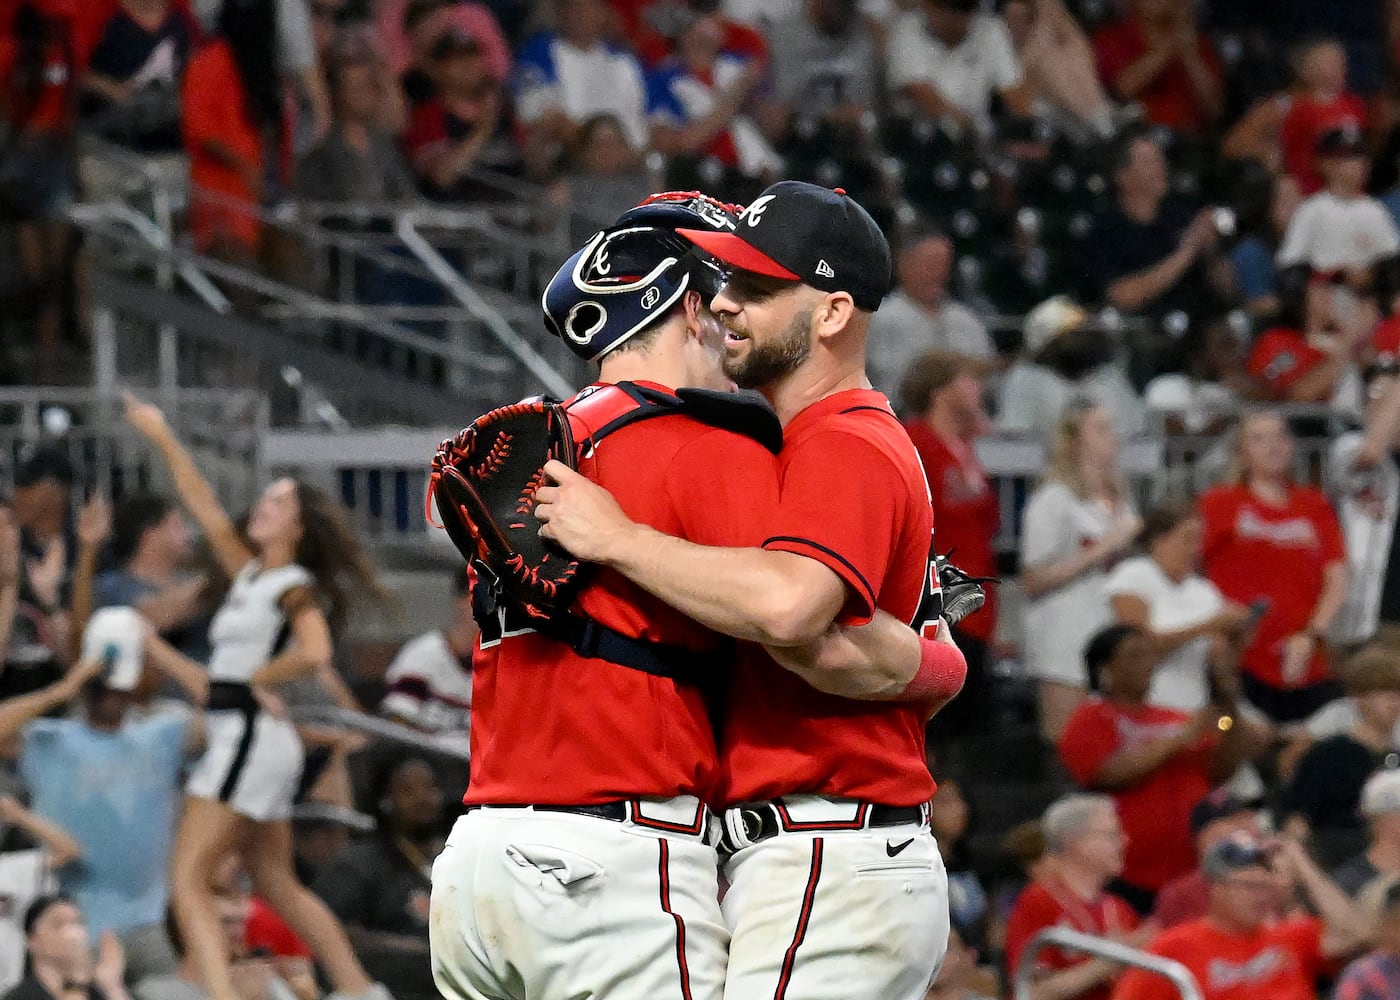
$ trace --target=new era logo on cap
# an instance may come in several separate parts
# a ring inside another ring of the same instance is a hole
[[[859,309],[874,311],[892,286],[892,259],[888,241],[870,215],[841,189],[834,190],[799,181],[781,181],[769,187],[741,213],[736,231],[727,233],[680,228],[680,234],[730,267],[802,283],[827,292],[847,292]]]

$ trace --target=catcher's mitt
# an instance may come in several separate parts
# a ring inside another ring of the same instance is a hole
[[[985,605],[986,595],[982,584],[997,581],[992,577],[972,577],[949,561],[951,553],[935,556],[934,564],[942,591],[943,619],[951,626],[981,609]]]
[[[549,619],[566,609],[581,584],[578,563],[540,538],[533,516],[535,492],[546,483],[542,467],[551,458],[576,468],[576,451],[569,420],[561,406],[542,397],[494,409],[442,444],[433,458],[428,501],[435,504],[450,539],[466,559],[493,578],[482,581],[493,588],[495,595],[537,619]]]

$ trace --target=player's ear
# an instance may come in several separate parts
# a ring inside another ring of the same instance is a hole
[[[815,307],[813,318],[813,326],[819,337],[829,337],[840,333],[847,328],[857,311],[851,296],[845,292],[826,293]]]
[[[703,318],[705,314],[705,299],[699,292],[687,291],[682,294],[681,306],[685,319],[687,336],[702,340],[704,333]]]

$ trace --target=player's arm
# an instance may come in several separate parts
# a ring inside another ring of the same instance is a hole
[[[721,548],[697,545],[630,520],[609,492],[558,461],[550,461],[543,469],[554,484],[537,490],[535,516],[542,523],[541,536],[560,545],[577,559],[609,566],[660,599],[706,627],[738,638],[775,646],[795,646],[819,640],[846,602],[846,587],[837,574],[819,562],[794,553],[752,548]]]
[[[959,693],[966,678],[967,663],[944,622],[939,620],[935,637],[929,639],[885,612],[879,610],[869,624],[860,626],[831,626],[817,642],[796,647],[765,647],[776,663],[803,678],[811,686],[826,693],[859,700],[892,701],[915,701],[925,703],[932,714]]]

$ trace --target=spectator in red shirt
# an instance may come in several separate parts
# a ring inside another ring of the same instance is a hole
[[[1127,902],[1106,891],[1106,886],[1123,871],[1125,840],[1113,799],[1102,795],[1077,794],[1063,797],[1048,808],[1040,822],[1048,850],[1044,870],[1019,896],[1011,912],[1006,935],[1008,975],[1016,977],[1026,945],[1034,935],[1049,927],[1062,927],[1140,947],[1157,932],[1151,924],[1139,929],[1139,917]],[[1036,956],[1031,992],[1032,1000],[1106,1000],[1122,967],[1108,960],[1046,948]]]
[[[1148,948],[1149,953],[1183,963],[1194,976],[1205,1000],[1316,1000],[1315,979],[1335,961],[1358,949],[1367,938],[1365,921],[1341,891],[1317,867],[1295,841],[1285,840],[1268,848],[1245,836],[1224,840],[1208,853],[1202,865],[1211,883],[1208,915],[1163,933]],[[1130,970],[1119,982],[1111,1000],[1177,1000],[1176,986],[1162,976],[1141,970]],[[1301,914],[1277,921],[1270,916],[1289,893],[1300,890],[1320,918]]]
[[[220,15],[220,35],[196,51],[186,71],[182,93],[184,143],[190,163],[191,202],[190,219],[196,245],[203,252],[245,263],[255,261],[263,235],[258,206],[277,200],[288,187],[290,173],[286,94],[277,62],[275,7],[270,0],[226,4]]]
[[[1101,78],[1122,101],[1137,101],[1144,106],[1147,120],[1186,135],[1200,135],[1218,118],[1224,108],[1220,63],[1207,37],[1196,28],[1194,4],[1172,0],[1134,0],[1130,16],[1101,30],[1093,40]]]
[[[1347,371],[1353,346],[1363,341],[1374,326],[1372,310],[1361,308],[1347,309],[1339,318],[1333,286],[1307,280],[1304,274],[1287,275],[1286,286],[1280,296],[1281,305],[1277,324],[1259,333],[1251,347],[1245,368],[1263,388],[1265,398],[1277,402],[1326,404],[1333,399]]]
[[[1319,490],[1292,482],[1294,441],[1280,415],[1262,410],[1245,417],[1238,428],[1230,481],[1207,491],[1199,500],[1204,527],[1203,564],[1205,574],[1228,599],[1245,605],[1261,599],[1270,602],[1254,633],[1254,639],[1240,656],[1245,697],[1277,723],[1300,721],[1342,693],[1332,676],[1324,639],[1347,594],[1348,570],[1341,528],[1331,504]]]
[[[482,192],[470,176],[473,170],[484,166],[510,173],[520,167],[520,157],[509,128],[509,104],[498,81],[493,77],[479,42],[453,28],[444,33],[431,48],[431,70],[437,91],[436,95],[413,110],[403,142],[412,166],[425,193],[443,199],[467,200]]]
[[[1203,858],[1219,842],[1240,833],[1256,837],[1262,836],[1263,830],[1257,811],[1223,787],[1214,790],[1193,808],[1190,815],[1190,826],[1198,853]],[[1165,930],[1205,915],[1209,907],[1210,884],[1202,869],[1198,867],[1168,883],[1158,894],[1152,915],[1154,922]]]
[[[933,351],[917,359],[905,376],[900,389],[903,411],[914,415],[905,425],[923,463],[935,514],[937,546],[940,552],[955,552],[957,565],[973,576],[995,577],[997,570],[994,542],[1001,518],[997,495],[976,455],[975,442],[991,425],[984,409],[978,363],[960,355]],[[959,697],[939,712],[933,731],[939,736],[958,735],[986,717],[988,694],[988,654],[997,623],[996,587],[988,583],[986,606],[954,628],[954,636],[968,661],[968,676]]]
[[[1292,98],[1281,127],[1280,142],[1284,171],[1297,180],[1304,195],[1312,195],[1323,188],[1323,178],[1317,166],[1315,150],[1319,139],[1330,129],[1349,124],[1364,131],[1368,120],[1367,106],[1360,98],[1346,90],[1347,74],[1347,52],[1334,38],[1317,38],[1306,45],[1298,54],[1296,66],[1299,92]]]
[[[1092,686],[1100,693],[1084,702],[1070,718],[1059,742],[1059,753],[1068,771],[1080,785],[1112,795],[1129,842],[1122,877],[1116,888],[1142,914],[1150,911],[1156,893],[1169,882],[1197,864],[1189,829],[1189,813],[1214,785],[1231,775],[1244,758],[1246,727],[1233,725],[1237,707],[1232,676],[1215,669],[1216,700],[1193,713],[1146,703],[1155,664],[1150,641],[1138,629],[1114,624],[1091,638],[1084,654]]]

